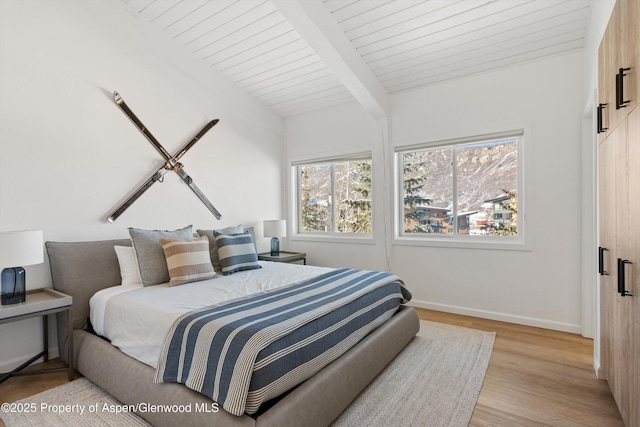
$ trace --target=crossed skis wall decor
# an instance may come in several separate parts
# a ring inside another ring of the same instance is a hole
[[[107,220],[112,223],[147,190],[158,181],[162,182],[164,174],[171,170],[177,173],[180,177],[191,189],[196,195],[213,214],[218,220],[222,216],[195,184],[192,179],[186,172],[183,165],[179,161],[182,156],[214,126],[218,123],[218,119],[211,120],[197,133],[190,139],[172,156],[158,141],[130,109],[118,93],[114,91],[113,96],[115,102],[120,109],[165,159],[165,163],[154,173],[108,216]]]

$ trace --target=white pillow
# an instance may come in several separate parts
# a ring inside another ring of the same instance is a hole
[[[142,286],[142,280],[140,274],[138,262],[134,247],[120,246],[114,246],[115,251],[118,259],[121,275],[121,285],[138,285]]]

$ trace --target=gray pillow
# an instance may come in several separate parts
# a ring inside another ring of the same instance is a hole
[[[136,251],[142,282],[144,286],[149,286],[169,282],[170,278],[163,248],[159,239],[180,239],[184,240],[193,239],[192,226],[190,225],[182,229],[172,231],[162,230],[149,230],[129,228],[130,235]]]
[[[207,236],[209,241],[209,249],[211,260],[213,266],[215,271],[220,271],[221,269],[219,257],[215,239],[215,233],[228,235],[229,234],[239,234],[245,231],[242,225],[236,225],[238,226],[225,227],[227,228],[212,230],[202,230],[198,229],[197,232],[200,236]]]
[[[248,227],[244,229],[244,231],[248,231],[250,234],[251,235],[254,247],[256,249],[256,253],[257,251],[256,239],[254,229],[253,227]]]

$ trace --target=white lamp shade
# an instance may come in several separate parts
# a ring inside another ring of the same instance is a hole
[[[40,264],[44,261],[43,250],[43,230],[29,230],[27,231],[22,231],[0,232],[0,267],[5,268],[22,267],[28,265]]]
[[[286,236],[286,220],[266,220],[263,222],[264,232],[264,237],[282,237]]]

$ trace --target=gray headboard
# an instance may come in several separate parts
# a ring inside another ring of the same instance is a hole
[[[46,242],[45,244],[50,263],[53,288],[73,297],[72,316],[74,329],[86,329],[89,312],[89,299],[99,290],[121,284],[120,270],[114,246],[131,246],[131,239],[116,240],[81,242]],[[62,359],[67,362],[67,345],[66,341],[68,325],[66,315],[57,314],[57,319],[59,352]]]

